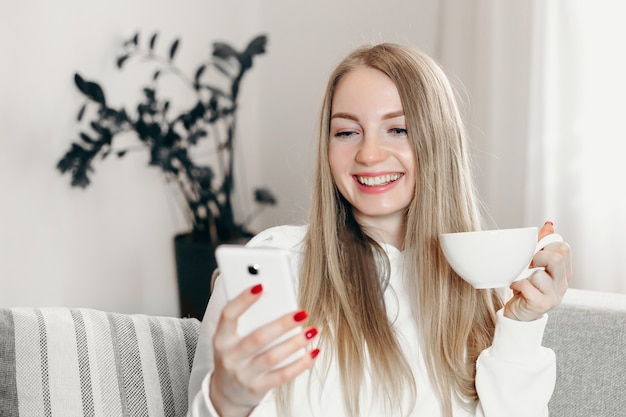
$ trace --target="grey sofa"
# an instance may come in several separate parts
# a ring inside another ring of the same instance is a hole
[[[551,417],[626,417],[626,295],[613,294],[569,289],[562,305],[550,313],[542,344],[554,350],[557,358],[557,382],[550,405]]]
[[[0,308],[0,417],[147,416],[185,416],[187,409],[187,383],[197,340],[200,322],[194,319],[117,314],[87,309],[49,308]],[[557,385],[550,405],[551,417],[626,417],[626,295],[605,294],[571,289],[562,305],[551,312],[543,344],[555,350],[557,357]]]

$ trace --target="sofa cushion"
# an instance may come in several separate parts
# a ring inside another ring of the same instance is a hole
[[[550,417],[621,417],[626,415],[626,295],[578,290],[570,289],[562,305],[550,312],[543,343],[554,350],[557,358],[557,377],[555,390],[550,403]]]
[[[185,416],[187,409],[187,386],[200,326],[199,320],[111,313],[88,309],[48,308],[14,308],[0,310],[0,394],[3,417],[92,416]]]

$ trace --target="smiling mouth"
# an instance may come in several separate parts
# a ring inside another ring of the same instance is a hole
[[[374,177],[356,176],[357,181],[362,185],[367,186],[379,186],[386,185],[393,182],[397,181],[403,174],[388,174]]]

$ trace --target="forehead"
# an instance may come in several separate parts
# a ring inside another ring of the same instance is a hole
[[[369,67],[358,67],[344,75],[337,84],[334,91],[332,102],[332,112],[355,110],[363,110],[375,108],[379,108],[386,111],[395,111],[402,110],[402,106],[399,94],[396,86],[392,80],[387,75],[380,71]]]

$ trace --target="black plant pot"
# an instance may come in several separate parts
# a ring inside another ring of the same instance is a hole
[[[202,320],[211,292],[211,276],[217,266],[214,253],[216,245],[206,236],[189,233],[175,235],[174,241],[180,308],[181,317],[192,317]]]

